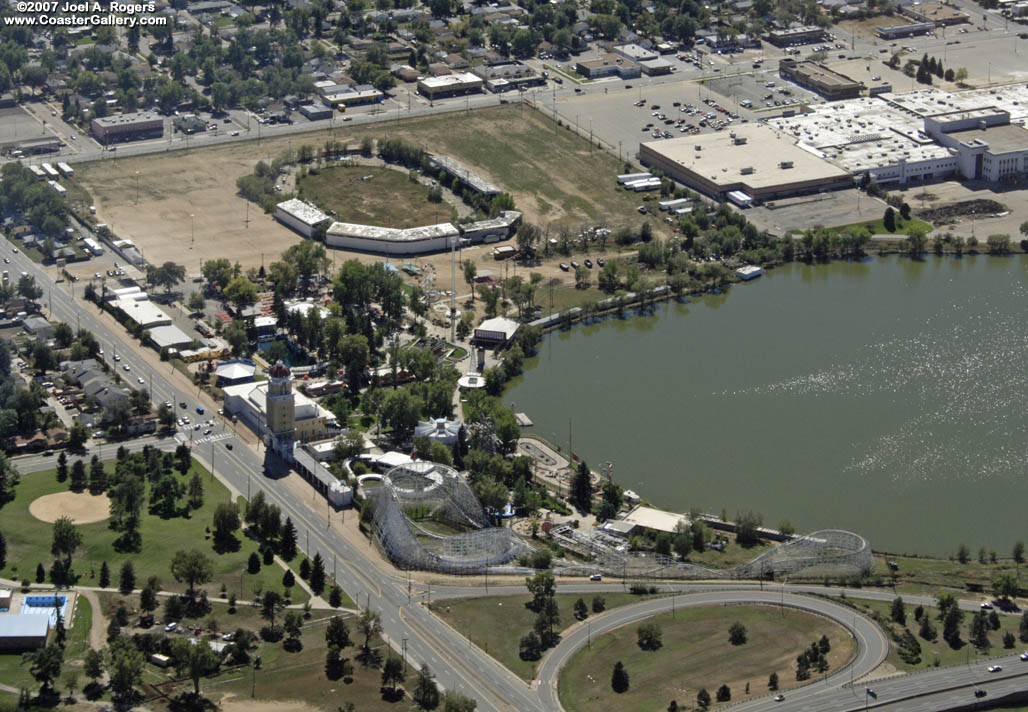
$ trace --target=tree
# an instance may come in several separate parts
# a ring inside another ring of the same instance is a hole
[[[540,638],[535,631],[529,631],[526,635],[521,638],[519,642],[519,656],[524,660],[532,661],[537,660],[541,657],[542,645]]]
[[[989,626],[987,616],[984,610],[979,610],[974,615],[970,627],[970,642],[981,650],[986,650],[991,646],[988,636]]]
[[[389,699],[397,699],[397,684],[402,683],[405,679],[404,665],[402,659],[397,656],[391,654],[385,659],[381,676],[382,685],[389,688]]]
[[[722,702],[728,702],[731,698],[731,693],[730,688],[724,683],[721,687],[719,687],[716,693],[716,697],[717,701]]]
[[[186,273],[185,266],[168,261],[157,267],[152,276],[152,282],[157,286],[164,287],[167,294],[178,284],[184,281]]]
[[[1028,643],[1028,609],[1022,615],[1019,625],[1019,639],[1021,642]]]
[[[364,608],[357,618],[357,629],[364,637],[362,648],[365,652],[369,651],[371,638],[381,633],[381,617],[379,613],[368,608]]]
[[[83,671],[87,678],[91,680],[95,686],[104,675],[104,657],[101,651],[90,648],[86,650]]]
[[[707,692],[705,688],[701,688],[697,694],[697,706],[702,710],[706,710],[710,706],[711,700],[709,693]]]
[[[111,580],[109,567],[106,560],[102,562],[102,563],[99,575],[98,585],[102,588],[109,588]]]
[[[462,264],[463,277],[471,292],[472,302],[474,302],[475,295],[474,290],[474,286],[477,273],[477,267],[472,260],[465,260]]]
[[[541,571],[531,577],[526,578],[526,586],[529,592],[533,597],[531,602],[525,605],[528,608],[537,613],[543,610],[546,603],[554,598],[556,590],[556,586],[554,577],[552,571]]]
[[[203,311],[205,307],[206,303],[202,293],[198,291],[193,291],[188,299],[187,306],[190,311],[195,314]]]
[[[1025,557],[1025,543],[1019,539],[1013,547],[1012,557],[1017,565],[1024,563]]]
[[[188,485],[187,492],[189,499],[189,505],[191,509],[200,509],[203,505],[203,500],[204,490],[202,480],[199,473],[194,473],[191,478]]]
[[[132,639],[119,637],[112,641],[107,651],[107,667],[110,678],[110,685],[116,700],[127,699],[132,695],[134,686],[141,682],[145,659],[143,654],[136,646]]]
[[[135,584],[135,577],[134,568],[131,561],[125,561],[120,570],[119,583],[119,589],[123,594],[127,594],[134,590]]]
[[[82,544],[82,535],[75,527],[70,517],[62,516],[53,523],[51,554],[56,557],[65,557],[66,568],[70,568],[74,552]]]
[[[345,621],[341,616],[335,616],[330,619],[325,635],[326,644],[330,647],[336,647],[343,650],[352,644],[349,635],[349,631]]]
[[[235,503],[221,503],[216,507],[213,517],[213,537],[216,550],[226,550],[239,545],[234,535],[241,525],[238,507]]]
[[[574,616],[578,621],[584,620],[589,616],[588,609],[583,599],[579,598],[575,603],[573,609]]]
[[[1009,599],[1017,596],[1019,589],[1017,575],[1008,572],[998,574],[993,578],[992,583],[993,593],[1003,599]]]
[[[572,479],[570,490],[570,501],[581,511],[590,512],[592,504],[592,484],[590,471],[584,460],[580,460],[579,465]]]
[[[957,647],[960,643],[960,625],[963,618],[963,613],[956,604],[947,608],[943,623],[943,639],[953,647]]]
[[[187,676],[193,681],[195,697],[200,695],[200,677],[214,673],[220,666],[220,658],[211,647],[203,642],[196,643],[185,639],[177,639],[172,643],[171,652],[174,667],[177,674]]]
[[[81,459],[77,459],[72,464],[70,474],[69,487],[72,491],[79,492],[84,491],[87,485],[87,475],[84,463]]]
[[[652,623],[645,623],[637,627],[637,642],[640,649],[650,651],[658,650],[662,645],[662,631],[659,625]]]
[[[427,664],[422,664],[418,674],[418,681],[412,696],[413,700],[421,710],[430,710],[434,709],[438,706],[440,697],[438,689],[434,677]]]
[[[320,552],[317,552],[313,560],[309,582],[311,589],[315,594],[320,596],[324,591],[326,583],[326,576],[323,562]]]
[[[297,533],[290,517],[287,516],[280,535],[278,545],[278,551],[280,556],[286,561],[291,561],[296,555],[296,549]]]
[[[233,279],[223,290],[225,296],[235,307],[238,312],[257,301],[257,288],[251,281],[244,277],[239,276]]]
[[[892,620],[902,626],[906,624],[906,617],[905,608],[902,597],[897,596],[892,603],[890,616]]]
[[[284,601],[281,595],[275,591],[266,591],[261,598],[261,616],[268,621],[271,628],[275,628],[275,620],[278,614],[284,607]]]
[[[64,660],[64,651],[62,647],[54,643],[23,654],[23,663],[28,663],[31,676],[40,684],[40,696],[45,696],[52,691],[53,681],[57,679],[60,675]]]
[[[883,216],[883,226],[889,233],[895,232],[896,228],[896,217],[895,210],[891,207],[887,207]]]
[[[629,675],[622,662],[617,660],[613,668],[611,682],[612,689],[619,694],[626,692],[629,688]]]
[[[779,678],[777,672],[772,672],[769,677],[768,682],[768,690],[774,691],[778,690],[779,686]]]
[[[475,712],[477,705],[477,701],[472,698],[463,695],[452,690],[449,690],[444,693],[442,701],[443,712]]]
[[[958,561],[962,564],[967,564],[969,560],[970,556],[969,549],[966,544],[961,544],[958,548],[957,557]]]
[[[338,608],[342,605],[343,599],[342,600],[343,593],[341,588],[337,585],[331,588],[329,596],[329,605],[334,608]]]
[[[196,586],[210,581],[213,576],[213,563],[209,557],[202,552],[194,549],[189,551],[179,550],[173,556],[171,564],[171,571],[177,582],[185,582],[188,588],[187,592],[190,596],[194,595],[194,590]]]
[[[736,646],[744,644],[747,642],[747,634],[745,626],[738,622],[734,622],[729,628],[729,640],[731,644]]]
[[[297,642],[301,634],[303,622],[303,615],[300,611],[294,610],[287,611],[283,620],[283,627],[286,632],[289,639]]]

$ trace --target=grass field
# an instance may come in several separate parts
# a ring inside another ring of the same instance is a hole
[[[185,482],[195,471],[202,475],[205,491],[204,504],[188,518],[178,517],[166,519],[147,513],[145,505],[140,529],[142,548],[141,552],[123,553],[114,550],[114,542],[121,534],[110,529],[106,521],[78,526],[84,545],[76,552],[73,568],[80,576],[79,584],[96,585],[102,563],[106,561],[111,571],[112,587],[117,587],[119,572],[123,563],[132,560],[138,588],[152,575],[160,577],[163,590],[184,591],[186,586],[175,581],[170,570],[171,557],[176,550],[197,548],[208,554],[214,562],[213,581],[202,587],[212,597],[217,596],[223,583],[242,600],[250,599],[258,583],[264,590],[282,590],[283,570],[277,565],[263,566],[258,574],[245,574],[249,554],[257,550],[257,543],[237,533],[241,545],[238,551],[222,554],[214,552],[211,540],[206,538],[205,529],[211,522],[215,506],[228,498],[228,490],[193,460],[191,471],[184,477]],[[24,475],[16,490],[16,499],[3,507],[2,516],[8,551],[6,568],[0,569],[0,575],[19,580],[26,578],[34,582],[37,563],[41,563],[48,571],[53,558],[50,552],[53,525],[38,520],[29,513],[30,502],[43,495],[66,490],[68,484],[57,482],[54,470]],[[307,601],[308,595],[297,585],[292,592],[294,602]]]
[[[526,594],[522,596],[492,597],[450,600],[434,603],[430,606],[433,612],[476,645],[523,679],[533,680],[536,662],[522,660],[519,655],[519,639],[531,629],[537,615],[523,605],[532,598]],[[580,596],[591,609],[593,595],[563,594],[557,593],[556,598],[560,612],[560,631],[577,622],[573,614],[573,605]],[[607,609],[643,600],[647,597],[624,593],[599,594],[605,599]],[[501,613],[503,625],[497,623]]]
[[[938,608],[925,606],[925,614],[930,616],[939,636],[935,642],[929,642],[918,635],[919,624],[914,617],[914,606],[906,605],[906,627],[916,636],[921,648],[921,662],[916,664],[907,663],[900,657],[897,644],[891,645],[887,661],[899,670],[906,671],[922,669],[935,666],[937,661],[942,666],[969,662],[973,665],[976,658],[984,660],[988,655],[1001,655],[1024,649],[1025,644],[1016,639],[1021,615],[1000,615],[1000,630],[990,630],[988,635],[991,645],[989,652],[980,651],[976,654],[974,647],[966,643],[973,614],[965,610],[961,631],[963,644],[955,649],[941,638],[943,624],[938,618]],[[902,627],[890,620],[891,603],[866,601],[849,598],[847,602],[875,618],[882,626],[896,634],[902,633]],[[1015,634],[1015,649],[1003,649],[1002,637],[1007,631]]]
[[[429,189],[420,183],[412,182],[404,171],[390,168],[362,166],[332,166],[307,175],[299,183],[301,197],[312,202],[341,222],[376,225],[395,228],[405,228],[438,223],[457,219],[456,210],[446,203],[433,203],[428,200]],[[371,180],[359,180],[366,176],[372,176]]]
[[[963,592],[966,598],[968,591],[974,590],[980,587],[983,592],[979,594],[981,600],[991,599],[990,591],[993,578],[1002,573],[1014,573],[1019,575],[1021,589],[1028,587],[1028,567],[1023,575],[1012,559],[1000,559],[995,563],[981,563],[974,557],[966,564],[962,564],[957,560],[920,558],[888,555],[877,555],[875,562],[875,571],[880,572],[888,579],[888,561],[896,562],[900,568],[895,574],[896,590],[902,592],[933,591],[939,588],[951,588]]]
[[[73,620],[66,623],[69,627],[64,656],[65,666],[64,671],[78,668],[77,661],[81,659],[89,648],[89,636],[93,613],[89,601],[83,596],[77,596]],[[0,657],[0,682],[13,687],[25,687],[31,690],[37,689],[38,685],[32,677],[27,664],[22,665],[22,653],[2,653]],[[59,680],[56,687],[63,687]],[[79,686],[86,682],[80,679]]]
[[[562,672],[558,685],[561,702],[567,711],[606,709],[653,710],[665,709],[673,698],[683,707],[693,708],[699,688],[705,688],[713,699],[717,688],[726,683],[731,690],[733,702],[746,698],[745,687],[749,682],[751,695],[765,694],[770,673],[777,672],[781,689],[795,688],[795,657],[825,634],[832,645],[827,657],[831,671],[843,665],[855,653],[855,643],[847,631],[826,619],[799,611],[762,606],[688,608],[648,619],[661,627],[663,647],[656,651],[643,651],[637,644],[637,625],[630,625],[593,639],[590,647],[576,654]],[[611,688],[611,672],[616,661],[622,661],[630,677],[630,686],[626,692],[617,695]],[[728,628],[735,621],[746,627],[747,643],[734,647],[728,640]]]

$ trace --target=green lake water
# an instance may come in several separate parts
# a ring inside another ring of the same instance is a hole
[[[525,430],[568,448],[569,420],[573,447],[595,469],[612,460],[615,480],[659,507],[683,511],[695,506],[711,512],[753,509],[772,527],[788,517],[800,532],[834,526],[864,533],[878,550],[946,554],[964,542],[975,551],[981,545],[1008,556],[1015,539],[1028,539],[1028,298],[1028,258],[930,257],[918,262],[897,256],[815,266],[792,264],[771,271],[752,283],[733,286],[727,294],[657,305],[654,315],[605,320],[547,336],[523,377],[506,392],[503,402],[527,413],[536,425]]]

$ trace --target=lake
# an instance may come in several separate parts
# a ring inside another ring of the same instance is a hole
[[[504,394],[504,403],[527,413],[536,425],[526,429],[568,449],[569,420],[573,449],[595,469],[612,460],[614,479],[659,507],[683,512],[694,506],[713,512],[753,509],[772,527],[789,518],[800,532],[833,526],[863,533],[881,551],[947,554],[964,542],[975,552],[980,545],[1009,557],[1015,539],[1028,539],[1028,438],[1026,432],[1028,397],[1028,257],[926,257],[922,262],[895,256],[824,265],[789,264],[722,294],[657,305],[654,315],[613,318],[546,336],[525,374]]]

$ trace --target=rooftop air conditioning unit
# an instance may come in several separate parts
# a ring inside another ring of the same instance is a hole
[[[789,169],[793,168],[794,164],[793,161],[782,161],[779,165],[781,169]]]
[[[750,175],[754,173],[754,168],[752,167],[743,167],[741,170],[741,174],[744,175]]]

